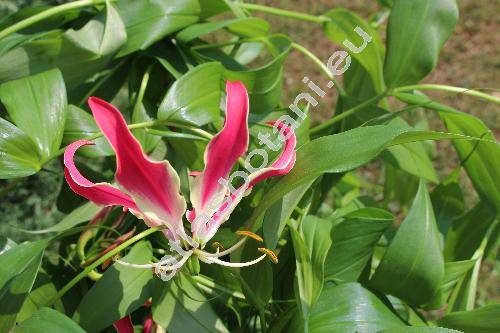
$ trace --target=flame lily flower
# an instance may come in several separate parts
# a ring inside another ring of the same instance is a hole
[[[97,124],[115,152],[117,164],[115,178],[119,187],[106,183],[92,183],[79,172],[74,163],[74,156],[78,148],[87,145],[93,145],[92,141],[80,140],[69,145],[64,153],[65,177],[72,190],[76,193],[99,205],[106,206],[122,206],[150,226],[166,225],[165,235],[170,241],[171,248],[181,255],[181,260],[173,256],[165,256],[160,263],[149,265],[130,265],[128,266],[163,268],[160,272],[171,271],[171,277],[194,253],[204,262],[236,267],[247,266],[263,259],[268,255],[274,260],[272,252],[263,248],[259,249],[265,254],[250,263],[229,263],[218,259],[242,245],[247,238],[243,238],[228,250],[212,253],[203,251],[204,246],[214,235],[223,222],[227,219],[246,193],[258,182],[274,176],[283,175],[289,172],[295,163],[295,153],[296,139],[293,129],[281,123],[269,123],[280,132],[283,148],[281,154],[270,166],[258,169],[248,174],[240,172],[246,182],[235,190],[227,179],[233,167],[248,149],[249,139],[248,121],[249,105],[246,87],[240,82],[226,82],[226,116],[223,128],[208,144],[204,154],[205,167],[202,172],[191,172],[194,177],[191,185],[190,198],[192,209],[186,211],[186,201],[180,194],[180,183],[178,175],[168,161],[154,162],[144,153],[138,140],[133,136],[120,112],[110,104],[95,97],[90,97],[88,103]],[[184,214],[191,225],[191,237],[186,234],[183,224]],[[242,231],[240,235],[256,238],[254,234]]]

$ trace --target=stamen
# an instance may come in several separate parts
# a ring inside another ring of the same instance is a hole
[[[124,266],[135,268],[148,269],[155,268],[156,266],[156,264],[135,264],[122,261],[118,259],[114,259],[115,262]]]
[[[244,236],[252,238],[260,242],[263,242],[263,239],[258,235],[250,231],[244,230],[240,230],[236,231],[236,234],[240,236]]]
[[[214,257],[207,257],[203,258],[210,262],[218,264],[223,266],[230,267],[234,267],[236,268],[250,266],[255,264],[259,262],[268,256],[267,254],[264,254],[253,261],[241,263],[235,262],[228,262],[218,259]]]
[[[258,251],[265,253],[275,265],[276,264],[278,263],[278,258],[276,254],[271,250],[266,248],[260,247],[262,248],[258,248]]]
[[[216,251],[217,253],[222,252],[226,250],[222,244],[218,242],[214,242],[212,245],[212,246]]]
[[[239,241],[229,248],[228,249],[221,252],[211,253],[203,251],[198,251],[202,256],[207,257],[214,257],[216,258],[224,256],[234,251],[243,245],[247,239],[248,238],[243,238],[239,240]]]

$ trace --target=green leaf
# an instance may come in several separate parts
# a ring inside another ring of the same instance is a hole
[[[29,230],[21,229],[25,232],[36,234],[40,234],[54,232],[62,232],[70,229],[82,223],[90,220],[98,213],[101,208],[93,203],[92,202],[88,202],[77,208],[67,215],[58,223],[45,229],[37,230]]]
[[[437,111],[444,122],[449,131],[460,135],[473,136],[485,140],[484,142],[480,141],[471,142],[459,140],[453,142],[454,146],[467,173],[480,197],[499,213],[500,211],[500,170],[494,162],[500,158],[500,145],[491,142],[496,142],[495,136],[484,124],[480,119],[447,106],[430,100],[426,95],[399,94],[394,95],[399,99],[407,103],[415,105],[420,105],[426,108]]]
[[[71,29],[63,33],[59,31],[54,31],[45,35],[41,38],[25,43],[1,56],[0,61],[0,83],[42,72],[56,67],[60,69],[64,77],[67,89],[71,91],[102,69],[112,58],[126,40],[126,34],[120,17],[112,5],[107,5],[105,10],[101,11],[91,20],[79,30]],[[88,42],[82,43],[83,39]]]
[[[426,150],[421,142],[412,142],[390,147],[382,155],[385,161],[391,164],[397,168],[405,171],[412,175],[437,183],[438,179],[436,172]]]
[[[463,278],[465,274],[471,270],[476,262],[476,260],[467,260],[461,261],[449,262],[445,263],[445,271],[444,276],[441,282],[438,290],[431,301],[426,306],[427,309],[440,309],[446,302],[452,290],[455,286],[459,280]]]
[[[158,118],[160,119],[200,126],[219,119],[220,110],[222,67],[219,63],[211,62],[196,67],[185,74],[172,85],[161,103],[158,110]]]
[[[14,326],[17,314],[20,310],[34,283],[40,266],[44,250],[49,240],[45,239],[34,242],[26,243],[16,246],[0,255],[0,333],[7,333]]]
[[[387,29],[387,52],[384,67],[384,75],[387,86],[394,87],[417,83],[433,70],[437,63],[440,50],[453,31],[458,18],[458,9],[456,0],[442,0],[438,1],[430,0],[409,1],[405,0],[394,0]]]
[[[289,174],[283,177],[265,194],[256,210],[254,212],[251,220],[256,221],[265,211],[286,194],[295,189],[301,185],[312,181],[324,173],[339,173],[351,170],[368,162],[379,154],[393,139],[397,137],[400,131],[397,127],[389,125],[380,125],[378,126],[370,126],[358,128],[338,134],[322,137],[311,141],[300,147],[297,151],[297,162]],[[357,147],[357,149],[352,149],[352,147]],[[256,229],[260,226],[256,224]]]
[[[0,85],[0,98],[13,122],[36,143],[39,153],[42,159],[47,158],[52,154],[58,150],[62,140],[67,107],[66,88],[61,74],[59,70],[55,69],[43,73],[6,83]]]
[[[440,184],[431,192],[431,199],[435,215],[439,230],[444,237],[447,233],[449,228],[452,224],[453,220],[464,211],[465,205],[463,195],[457,179],[451,179]]]
[[[119,56],[123,56],[140,49],[144,50],[151,45],[162,38],[196,22],[200,13],[200,7],[197,0],[154,0],[148,1],[120,0],[117,4],[117,9],[125,25],[127,35],[127,39],[126,43],[120,51]]]
[[[461,141],[454,141],[453,144],[467,173],[480,197],[486,201],[498,214],[500,211],[500,169],[496,163],[500,158],[500,145],[486,142],[470,142],[459,140]],[[495,137],[489,128],[487,128],[482,121],[475,117],[464,113],[440,113],[441,118],[444,120],[446,126],[450,132],[496,141]]]
[[[39,171],[41,167],[39,153],[36,145],[27,135],[18,128],[9,122],[1,118],[0,119],[0,179],[6,179],[20,177],[25,177],[33,174]]]
[[[369,207],[359,209],[344,216],[344,221],[336,224],[333,230],[333,244],[326,259],[325,266],[325,278],[346,281],[356,281],[359,277],[373,253],[375,246],[382,235],[392,223],[393,218],[391,214],[384,210],[378,208]]]
[[[278,243],[279,238],[286,224],[286,222],[290,217],[294,209],[311,185],[312,185],[313,181],[311,181],[300,186],[288,193],[282,198],[273,204],[265,213],[263,224],[263,230],[264,240],[268,249],[275,249]]]
[[[373,293],[363,288],[359,283],[348,283],[337,286],[333,285],[325,286],[319,299],[310,314],[308,330],[304,330],[305,328],[296,315],[289,331],[292,332],[327,333],[366,332],[375,332],[383,329],[404,327],[402,321],[380,300]]]
[[[82,328],[69,318],[63,314],[55,310],[48,308],[41,308],[29,318],[14,328],[13,333],[48,333],[46,332],[55,333],[82,333],[86,332]]]
[[[463,331],[467,333],[497,333],[500,326],[500,304],[492,304],[469,311],[460,311],[449,314],[437,321],[439,325]]]
[[[41,308],[51,300],[57,293],[57,289],[55,285],[52,280],[54,276],[50,276],[42,271],[40,271],[37,276],[31,291],[28,296],[24,303],[16,318],[16,322],[22,322],[30,317]],[[65,310],[62,301],[59,298],[54,305],[55,309],[64,314]]]
[[[91,114],[73,105],[69,105],[64,131],[63,144],[67,145],[78,140],[88,138],[100,133],[100,130]],[[95,145],[90,147],[81,147],[78,152],[88,157],[109,156],[114,155],[114,152],[107,141],[103,136],[94,140]]]
[[[383,57],[383,46],[377,31],[370,27],[363,19],[353,12],[345,9],[334,9],[322,15],[332,19],[324,25],[324,31],[327,37],[338,44],[343,43],[345,48],[353,58],[355,58],[365,69],[368,73],[374,85],[376,92],[380,93],[384,90],[383,67],[382,61]],[[365,48],[361,51],[352,52],[345,44],[350,42],[353,46],[358,48],[364,45],[365,41],[362,36],[354,30],[361,28],[367,35]]]
[[[237,35],[249,37],[257,37],[267,35],[270,27],[268,22],[262,19],[250,17],[251,18],[240,18],[222,21],[200,23],[191,25],[181,31],[176,35],[176,39],[181,42],[186,43],[200,37],[221,29],[225,28],[230,32]]]
[[[169,332],[175,333],[196,332],[228,332],[222,321],[217,315],[205,295],[199,291],[188,277],[181,273],[176,276],[172,281],[166,283],[162,281],[157,280],[155,291],[153,294],[152,307],[153,320]]]
[[[455,330],[439,327],[403,327],[405,328],[389,329],[376,332],[378,333],[462,333]]]
[[[444,259],[441,251],[439,235],[432,207],[425,183],[421,180],[415,200],[407,216],[401,225],[381,261],[370,282],[371,286],[379,290],[403,299],[412,304],[418,305],[428,302],[436,292],[444,275]]]
[[[445,244],[444,254],[447,261],[453,261],[470,259],[481,244],[487,231],[495,219],[495,217],[485,204],[480,202],[471,209],[453,221],[452,225],[447,234]]]
[[[192,53],[208,61],[219,61],[225,66],[224,79],[235,81],[239,80],[244,83],[248,91],[250,103],[250,111],[255,114],[267,114],[273,110],[279,103],[281,98],[283,75],[283,64],[291,48],[291,41],[286,35],[274,35],[272,36],[259,38],[259,42],[265,45],[273,59],[258,68],[248,69],[235,62],[233,58],[221,51],[206,50],[200,49]]]
[[[73,319],[88,332],[99,332],[113,323],[129,314],[138,308],[152,295],[153,272],[149,269],[140,269],[128,267],[115,263],[112,267],[108,268],[100,280],[99,279],[85,295],[73,315]],[[149,262],[152,258],[152,249],[149,242],[143,241],[134,246],[131,250],[128,255],[122,258],[123,261],[136,264],[144,264]]]
[[[357,128],[334,135],[324,136],[306,143],[297,150],[297,161],[290,173],[280,179],[264,196],[252,215],[250,222],[259,221],[253,225],[256,230],[262,225],[259,220],[262,214],[278,200],[288,193],[302,184],[313,180],[325,173],[340,173],[354,169],[368,162],[377,156],[387,147],[412,142],[429,140],[450,139],[475,139],[456,134],[427,131],[417,131],[406,126],[400,126],[392,122],[387,125],[366,126]]]

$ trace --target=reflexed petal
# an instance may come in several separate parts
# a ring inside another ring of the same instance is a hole
[[[120,186],[132,197],[143,214],[148,225],[168,224],[174,231],[182,227],[182,217],[186,208],[185,200],[180,194],[180,182],[177,174],[168,161],[157,162],[152,160],[144,153],[138,140],[133,136],[120,112],[110,104],[92,96],[89,100],[89,105],[96,121],[116,153],[117,168],[115,177]]]
[[[248,95],[245,86],[240,82],[232,82],[226,81],[226,115],[224,125],[222,129],[208,144],[204,155],[205,167],[203,173],[192,173],[195,178],[192,183],[191,190],[191,200],[193,207],[193,212],[188,215],[191,217],[201,214],[210,216],[215,212],[225,196],[225,191],[223,186],[218,182],[222,178],[226,178],[239,157],[243,155],[248,148],[249,139],[248,122],[248,114],[249,110]],[[197,226],[192,226],[196,229]]]
[[[286,126],[282,123],[278,123],[277,127],[280,129],[284,128],[283,133],[285,137],[289,136],[285,142],[285,146],[280,156],[270,167],[264,168],[250,175],[250,188],[257,183],[271,177],[284,175],[288,173],[293,167],[295,163],[296,159],[296,154],[295,150],[296,146],[296,136],[292,128]],[[274,125],[274,121],[269,124]]]
[[[127,316],[122,318],[114,323],[113,325],[117,332],[118,333],[134,333],[134,328],[130,317],[129,315]]]
[[[248,180],[248,188],[241,187],[234,193],[230,196],[226,198],[226,200],[215,213],[210,221],[207,223],[206,228],[200,228],[198,231],[196,236],[205,242],[209,240],[215,234],[222,223],[227,220],[232,212],[247,192],[257,183],[271,177],[285,175],[293,168],[296,160],[296,154],[295,150],[296,144],[296,137],[292,128],[288,127],[282,131],[284,136],[289,138],[285,141],[285,146],[279,157],[269,166],[249,175]],[[286,125],[279,123],[277,128],[281,129]]]
[[[65,167],[64,171],[66,180],[72,190],[76,193],[99,205],[109,206],[116,205],[122,206],[129,209],[138,211],[138,208],[130,196],[124,193],[117,188],[107,183],[93,183],[81,174],[76,167],[73,160],[77,149],[86,145],[92,145],[95,143],[84,140],[79,140],[69,145],[66,149],[64,155],[64,163]]]

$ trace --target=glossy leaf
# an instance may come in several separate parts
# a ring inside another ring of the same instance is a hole
[[[378,32],[369,26],[363,19],[353,12],[342,8],[329,11],[323,15],[331,20],[325,24],[324,29],[326,36],[336,43],[343,43],[343,48],[365,68],[369,75],[377,92],[382,92],[385,86],[383,76],[383,64],[382,62],[384,50]],[[367,36],[362,37],[355,29],[362,29]],[[359,48],[354,52],[345,45],[351,45],[355,48]],[[365,44],[365,48],[361,47]]]
[[[410,1],[404,0],[394,0],[387,29],[387,52],[384,67],[384,75],[387,86],[394,87],[417,83],[433,70],[436,65],[440,50],[454,29],[458,16],[458,8],[455,0],[443,0],[439,1],[429,0]]]
[[[333,285],[326,285],[318,301],[312,310],[310,316],[308,333],[327,333],[364,332],[376,332],[383,329],[404,327],[403,322],[380,300],[373,293],[363,288],[359,283],[348,283],[337,286]],[[296,315],[290,329],[290,332],[304,332],[304,327]]]
[[[449,180],[451,181],[446,181],[438,185],[431,193],[431,199],[435,215],[439,230],[443,236],[445,236],[454,219],[464,211],[465,205],[462,192],[457,180]]]
[[[197,21],[200,13],[200,7],[198,1],[194,0],[156,0],[148,1],[122,0],[116,3],[117,10],[123,21],[126,29],[127,37],[126,43],[120,51],[119,56],[123,56],[140,49],[145,49],[157,41],[170,34],[180,30],[185,27]]]
[[[308,182],[287,193],[284,197],[272,205],[265,213],[263,224],[263,228],[264,240],[268,248],[273,249],[276,247],[280,236],[286,224],[286,222],[290,217],[294,209],[309,188],[312,184],[312,182]]]
[[[175,333],[196,332],[228,332],[222,321],[216,314],[207,298],[199,291],[189,278],[182,274],[178,274],[175,280],[167,283],[158,280],[153,294],[152,307],[153,320],[169,332]]]
[[[453,288],[464,276],[468,272],[472,269],[476,261],[477,260],[466,260],[462,261],[449,262],[445,263],[445,271],[444,276],[441,282],[438,290],[431,301],[427,304],[426,308],[436,309],[440,309],[446,302]]]
[[[43,73],[6,83],[0,85],[0,98],[13,122],[20,129],[34,141],[39,151],[39,156],[43,159],[48,157],[59,149],[62,139],[67,108],[66,88],[61,74],[59,70],[52,70]]]
[[[441,133],[416,131],[390,123],[392,124],[386,125],[366,126],[333,135],[321,137],[303,145],[297,151],[297,161],[290,173],[279,180],[265,195],[251,217],[255,222],[268,208],[287,193],[300,185],[313,180],[324,173],[340,173],[354,169],[368,162],[377,156],[386,148],[391,145],[438,138],[454,138],[454,136]],[[256,228],[261,226],[257,223]]]
[[[64,130],[63,144],[67,145],[80,139],[89,138],[101,132],[97,125],[91,114],[73,105],[69,105],[67,117]],[[112,156],[114,153],[106,139],[102,136],[94,140],[95,145],[90,147],[82,147],[78,152],[90,157],[105,156]]]
[[[98,280],[84,296],[74,314],[73,319],[88,332],[99,332],[113,323],[129,314],[138,308],[151,296],[153,279],[153,272],[149,269],[140,269],[128,267],[115,263],[112,267],[108,268],[100,280]],[[121,259],[126,262],[138,264],[146,264],[152,259],[152,250],[149,242],[144,241],[134,245],[128,255]]]
[[[492,304],[469,311],[460,311],[449,314],[438,320],[439,325],[462,331],[468,333],[491,333],[498,332],[498,328],[500,327],[500,304]]]
[[[37,275],[45,248],[49,240],[45,239],[34,242],[30,242],[18,245],[0,255],[0,332],[4,333],[9,332],[15,323],[17,314],[21,308],[33,285]]]
[[[218,63],[213,62],[198,66],[185,74],[174,83],[169,90],[162,101],[158,110],[158,118],[166,120],[200,126],[217,120],[220,114],[220,107],[222,76],[223,67]]]
[[[376,332],[378,333],[461,333],[457,331],[450,329],[439,327],[403,327],[405,328],[389,329]]]
[[[269,24],[265,20],[258,18],[238,18],[230,20],[201,23],[191,25],[178,33],[176,39],[182,42],[186,43],[194,39],[208,34],[215,31],[225,28],[230,32],[239,35],[249,37],[254,37],[263,36],[267,34],[270,28]]]
[[[444,253],[446,260],[451,261],[466,260],[471,258],[482,242],[488,229],[493,222],[495,217],[485,204],[480,202],[471,209],[454,220],[447,234],[445,244]]]
[[[287,37],[283,35],[274,35],[260,38],[260,42],[264,44],[267,48],[273,59],[257,68],[247,69],[226,54],[222,52],[202,50],[198,50],[196,54],[204,59],[211,61],[219,61],[225,66],[224,75],[224,79],[235,81],[239,80],[244,83],[248,91],[250,103],[250,112],[256,114],[266,114],[273,110],[280,102],[282,85],[283,64],[291,48],[291,40]]]
[[[325,267],[325,278],[344,281],[356,281],[359,277],[373,253],[375,246],[382,235],[392,223],[393,218],[391,214],[384,210],[377,208],[362,208],[347,214],[343,217],[343,221],[335,225],[333,232],[333,244],[326,258]]]
[[[301,312],[307,322],[310,310],[318,300],[322,291],[324,282],[325,260],[332,243],[332,239],[331,235],[332,225],[331,221],[321,219],[314,216],[307,216],[303,219],[298,231],[296,225],[291,224],[290,231],[292,238],[296,260],[296,272],[298,293],[297,298],[300,302]]]
[[[13,329],[13,333],[45,333],[49,332],[54,333],[84,333],[85,331],[78,325],[68,317],[58,311],[45,307],[40,309],[29,318]]]
[[[11,123],[1,118],[0,119],[0,179],[5,179],[28,176],[33,174],[40,170],[41,164],[39,154],[37,147],[31,138]]]
[[[84,222],[91,220],[98,212],[101,208],[93,203],[92,202],[88,202],[77,208],[67,215],[58,223],[45,229],[37,230],[22,230],[29,233],[40,234],[54,232],[62,232],[70,229]]]
[[[16,318],[16,322],[22,322],[29,318],[41,308],[45,306],[57,293],[57,289],[52,280],[54,277],[47,274],[42,271],[39,271],[31,291],[30,292]],[[59,298],[54,304],[54,308],[63,314],[65,310],[62,302]]]
[[[100,70],[109,62],[126,40],[126,35],[122,20],[113,5],[109,5],[79,30],[71,29],[63,33],[56,31],[47,34],[43,37],[23,44],[0,57],[0,83],[49,70],[56,67],[61,70],[67,87],[70,91]]]
[[[442,104],[432,101],[428,97],[420,95],[404,94],[396,94],[397,98],[407,103],[415,105],[421,105],[429,109],[437,111],[450,132],[485,139],[491,142],[477,142],[457,141],[452,142],[478,194],[494,209],[499,213],[500,209],[500,168],[496,165],[494,161],[500,159],[500,146],[490,141],[497,142],[491,130],[486,127],[482,121],[471,115],[464,113]]]
[[[403,299],[412,304],[422,304],[428,302],[436,292],[444,275],[444,261],[441,249],[439,235],[432,207],[425,183],[421,181],[413,204],[382,259],[370,282],[371,286],[379,290]]]

